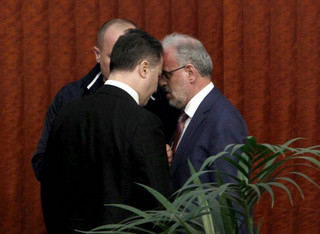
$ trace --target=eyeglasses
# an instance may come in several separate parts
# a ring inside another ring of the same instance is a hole
[[[162,73],[162,78],[166,80],[169,80],[172,75],[173,72],[177,71],[186,67],[186,65],[185,65],[183,66],[182,66],[173,70],[169,71],[167,71],[163,70]]]

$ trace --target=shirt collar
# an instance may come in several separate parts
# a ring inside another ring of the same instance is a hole
[[[139,106],[139,96],[137,92],[132,88],[128,85],[122,82],[114,80],[107,80],[105,83],[105,85],[111,85],[119,88],[123,90],[129,94],[136,102]]]
[[[201,103],[204,99],[214,87],[213,83],[211,82],[206,86],[191,99],[186,106],[184,110],[187,115],[191,118],[195,115],[194,114],[198,108]]]
[[[87,86],[95,79],[97,74],[100,73],[101,69],[100,70],[100,65],[98,62],[89,72],[87,75],[82,78],[81,79],[81,88],[86,88],[84,89],[88,90]],[[101,73],[97,80],[96,81],[93,85],[94,87],[98,81],[100,86],[103,85],[103,76]],[[90,89],[91,91],[93,87],[91,87]],[[96,91],[95,89],[93,92]],[[101,79],[101,83],[100,81]]]
[[[90,89],[95,83],[98,79],[102,72],[100,71],[90,83],[91,84],[87,85],[87,89],[90,90]]]

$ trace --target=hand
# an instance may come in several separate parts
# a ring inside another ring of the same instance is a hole
[[[166,148],[168,160],[169,166],[171,166],[171,165],[173,154],[171,147],[167,144],[166,143]]]

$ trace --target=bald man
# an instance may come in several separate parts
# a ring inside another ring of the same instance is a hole
[[[113,47],[119,37],[128,29],[137,28],[137,26],[132,22],[126,19],[116,18],[104,23],[99,30],[97,38],[97,43],[93,50],[97,64],[95,66],[88,74],[79,80],[70,83],[64,86],[56,95],[53,101],[47,111],[45,119],[45,123],[42,132],[36,151],[33,156],[32,161],[32,165],[37,179],[41,182],[41,174],[48,140],[54,119],[62,107],[69,102],[79,99],[82,97],[93,94],[103,85],[108,78],[110,71],[110,58]],[[146,109],[155,114],[161,119],[164,124],[164,129],[166,137],[166,141],[168,142],[175,128],[176,120],[178,116],[179,112],[177,109],[170,107],[161,90],[158,90],[147,104]]]

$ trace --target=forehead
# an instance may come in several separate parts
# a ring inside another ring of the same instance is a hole
[[[158,61],[152,65],[151,64],[151,68],[156,72],[158,72],[162,73],[163,63],[163,57],[162,57],[158,60],[160,61]]]
[[[163,63],[164,59],[163,61],[163,57],[161,57],[157,65],[162,72]]]
[[[164,70],[169,70],[173,67],[176,67],[177,65],[177,61],[175,53],[176,52],[175,48],[171,47],[166,47],[165,49],[164,47],[163,60],[163,64]]]

